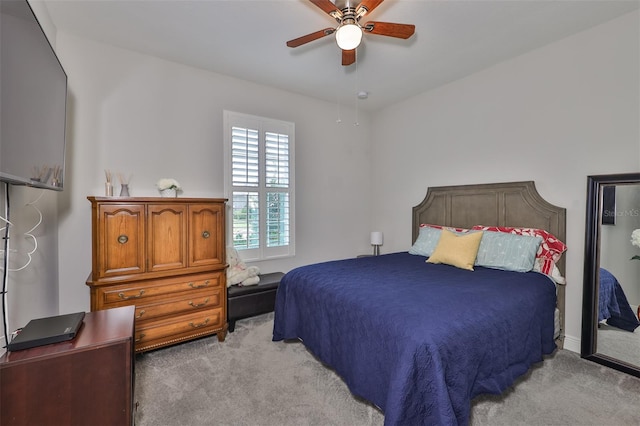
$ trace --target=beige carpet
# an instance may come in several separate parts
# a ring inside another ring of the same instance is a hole
[[[383,425],[384,415],[374,407],[353,397],[342,380],[334,373],[320,364],[300,343],[271,342],[273,313],[237,322],[235,333],[230,333],[222,344],[215,337],[203,339],[136,356],[136,400],[139,404],[136,416],[136,426],[185,425],[254,425],[267,426],[296,425]],[[534,368],[502,396],[480,396],[473,401],[471,425],[640,425],[640,379],[619,372],[582,359],[577,354],[563,350],[556,353]]]
[[[640,326],[633,332],[626,331],[606,324],[601,324],[597,331],[597,353],[606,355],[626,362],[631,364],[640,366]]]

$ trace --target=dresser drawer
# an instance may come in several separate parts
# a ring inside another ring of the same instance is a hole
[[[224,310],[220,308],[201,310],[196,313],[173,317],[167,320],[142,323],[136,323],[135,338],[136,351],[148,350],[156,346],[158,347],[188,339],[201,335],[212,334],[225,328]]]
[[[135,304],[135,318],[137,323],[154,319],[165,316],[189,313],[214,308],[218,308],[222,307],[223,297],[223,288],[214,288],[210,290],[180,293],[180,297],[147,303],[140,301]]]
[[[131,304],[139,305],[152,300],[175,297],[179,293],[184,293],[184,298],[189,297],[188,293],[197,292],[202,290],[223,289],[223,274],[219,271],[218,273],[176,277],[156,280],[130,282],[130,283],[98,288],[96,292],[96,296],[100,306],[100,309],[104,309]]]

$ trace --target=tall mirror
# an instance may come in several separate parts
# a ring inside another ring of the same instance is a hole
[[[638,319],[640,300],[640,173],[587,176],[587,201],[584,270],[583,315],[581,345],[582,357],[640,377],[640,323]]]

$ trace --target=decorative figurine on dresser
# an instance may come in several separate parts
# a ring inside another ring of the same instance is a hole
[[[224,341],[228,327],[227,320],[225,233],[225,199],[197,198],[114,198],[89,196],[92,207],[92,272],[87,282],[91,291],[91,311],[130,305],[135,305],[135,352],[151,350],[208,335],[217,334],[218,341]]]

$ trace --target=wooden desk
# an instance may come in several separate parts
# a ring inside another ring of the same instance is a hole
[[[134,305],[87,313],[82,327],[74,340],[6,353],[0,359],[0,425],[133,425],[134,353],[133,333],[134,329]]]

